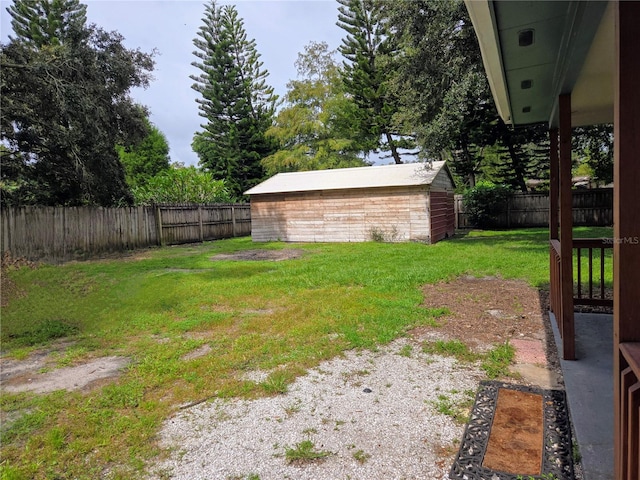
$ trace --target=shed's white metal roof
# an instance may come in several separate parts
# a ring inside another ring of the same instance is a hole
[[[245,192],[246,195],[308,191],[367,188],[424,185],[430,185],[436,176],[445,165],[445,161],[438,161],[431,164],[427,163],[395,164],[391,165],[322,170],[299,172],[279,173]]]

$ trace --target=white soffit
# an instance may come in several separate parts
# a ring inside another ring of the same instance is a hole
[[[607,122],[607,105],[612,99],[612,84],[607,77],[607,72],[612,72],[613,50],[608,40],[612,35],[602,20],[611,3],[605,0],[584,1],[574,0],[551,1],[477,0],[465,0],[479,43],[485,68],[498,112],[506,123],[521,125],[548,122],[556,125],[558,113],[558,95],[572,93],[572,108],[574,125]],[[605,23],[612,23],[605,18]]]
[[[500,50],[500,44],[491,2],[487,0],[464,0],[478,39],[484,66],[496,107],[500,116],[506,124],[512,124],[510,103],[502,60],[502,54]]]
[[[590,48],[584,64],[571,95],[572,107],[572,125],[577,126],[605,123],[613,123],[614,83],[615,60],[614,55],[614,5],[611,1],[607,7]]]

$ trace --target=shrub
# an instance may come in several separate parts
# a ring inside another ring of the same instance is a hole
[[[497,218],[507,210],[507,204],[511,191],[506,185],[498,185],[487,182],[481,182],[474,187],[469,189],[464,193],[463,198],[465,209],[473,226],[481,228],[494,228],[497,224]]]
[[[225,203],[233,200],[230,195],[224,181],[214,179],[211,173],[199,170],[192,166],[188,167],[171,168],[161,172],[148,180],[146,184],[133,188],[132,191],[137,205],[150,205],[154,203]]]

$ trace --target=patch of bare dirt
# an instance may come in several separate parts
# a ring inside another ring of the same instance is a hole
[[[21,392],[47,393],[58,390],[87,390],[105,382],[119,377],[124,369],[130,362],[129,358],[117,356],[104,357],[92,359],[75,366],[58,368],[55,363],[55,354],[62,351],[74,343],[65,341],[54,344],[51,348],[35,351],[25,359],[18,360],[4,357],[0,359],[0,385],[3,391],[16,393]]]
[[[555,379],[561,382],[561,368],[548,313],[548,292],[535,289],[525,282],[518,280],[509,280],[493,277],[478,278],[469,276],[464,276],[448,281],[423,286],[424,306],[428,308],[445,308],[450,312],[440,319],[441,327],[419,327],[412,333],[418,336],[427,334],[448,339],[458,339],[473,349],[484,350],[489,348],[493,345],[510,341],[517,349],[516,359],[523,357],[525,363],[532,362],[538,364],[545,362],[544,369],[552,373]],[[544,353],[540,358],[529,359],[536,353],[526,352],[528,343],[540,343]]]
[[[504,342],[512,338],[525,338],[544,339],[545,331],[543,315],[538,290],[521,281],[496,278],[478,278],[466,276],[449,281],[423,286],[424,298],[424,306],[431,308],[446,308],[449,313],[441,320],[442,326],[437,329],[448,337],[460,339],[472,347],[483,347]]]
[[[4,269],[0,274],[0,306],[4,307],[8,306],[10,299],[15,298],[19,298],[25,295],[25,292],[18,288],[13,281],[9,278]]]
[[[218,254],[210,259],[216,261],[223,260],[257,261],[280,261],[300,258],[304,253],[304,251],[300,249],[285,248],[280,250],[264,250],[260,249],[252,250],[246,250],[228,254]]]
[[[212,348],[209,344],[205,344],[199,348],[192,351],[182,356],[180,360],[186,361],[198,358],[204,356],[208,354],[212,351]]]
[[[121,251],[111,251],[92,253],[77,254],[75,258],[61,259],[55,263],[61,264],[66,263],[72,264],[79,263],[84,263],[88,261],[105,261],[116,260],[124,262],[135,262],[149,259],[151,256],[152,249],[159,248],[155,246],[149,246],[149,247],[137,249]]]

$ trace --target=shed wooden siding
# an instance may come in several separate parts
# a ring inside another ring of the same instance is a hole
[[[252,228],[252,239],[259,242],[277,240],[296,242],[359,242],[371,240],[373,231],[383,235],[387,241],[430,241],[428,209],[428,186],[412,186],[410,187],[391,187],[364,189],[333,190],[252,195],[251,204]],[[450,215],[453,220],[453,208]]]
[[[430,210],[431,232],[431,243],[435,243],[451,236],[455,233],[455,218],[452,214],[454,207],[454,197],[453,192],[439,191],[432,191],[430,194]]]
[[[442,168],[437,174],[431,183],[431,191],[439,191],[454,192],[454,186],[450,176],[445,168]]]
[[[450,178],[445,169],[442,169],[433,180],[431,185],[429,197],[430,225],[430,243],[434,243],[454,235],[455,231],[455,216],[454,211],[455,207],[454,196],[454,189]]]

